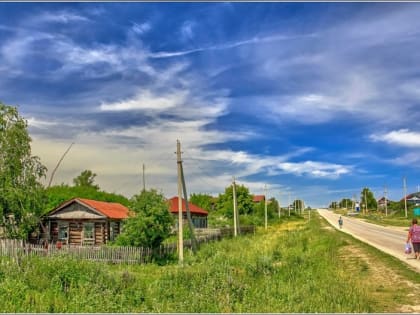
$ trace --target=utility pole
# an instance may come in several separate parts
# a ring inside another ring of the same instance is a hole
[[[278,215],[280,219],[281,216],[281,205],[280,201],[281,197],[281,193],[279,194],[280,198],[279,196],[278,207]]]
[[[237,234],[237,207],[236,192],[236,188],[235,177],[233,177],[232,187],[233,191],[233,208],[234,226],[234,235],[236,238]]]
[[[309,222],[311,218],[311,208],[308,208],[309,216]]]
[[[143,191],[146,191],[145,180],[145,165],[143,162],[142,166],[142,170],[143,186]]]
[[[365,215],[366,215],[368,211],[367,206],[367,195],[366,197],[367,188],[365,188],[364,191],[364,195],[365,199],[364,197],[365,201]]]
[[[290,193],[289,191],[288,198],[288,215],[290,218]]]
[[[188,198],[185,181],[182,164],[182,160],[181,162],[181,178],[183,191],[185,203],[186,212],[187,216],[187,220],[190,232],[190,233],[192,248],[193,253],[197,253],[197,246],[198,248],[196,237],[195,239],[194,225],[192,221],[191,213],[189,207]]]
[[[265,192],[265,199],[264,197],[265,201],[265,230],[267,230],[267,224],[268,226],[267,219],[267,187],[265,184],[264,188]]]
[[[407,201],[406,194],[407,196],[406,189],[406,178],[404,175],[403,180],[403,184],[404,194],[404,198],[405,214],[406,219],[408,215],[407,212]]]
[[[384,196],[385,206],[385,210],[386,216],[388,216],[387,203],[387,188],[385,185],[384,190]]]
[[[183,221],[182,200],[182,190],[181,169],[181,162],[182,164],[181,155],[180,143],[178,139],[177,142],[177,152],[176,150],[177,158],[178,182],[178,245],[179,263],[183,265]]]

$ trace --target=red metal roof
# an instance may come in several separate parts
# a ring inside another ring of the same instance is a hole
[[[208,215],[208,212],[205,210],[189,202],[188,203],[190,212],[193,214]],[[170,212],[173,213],[178,213],[179,209],[178,208],[178,197],[174,197],[170,199],[169,200],[170,208]],[[185,199],[182,199],[182,210],[185,214],[186,212],[186,208]]]
[[[86,205],[90,207],[108,217],[112,219],[125,219],[129,217],[129,212],[130,212],[128,208],[119,203],[106,202],[87,199],[79,198],[75,198],[74,200]]]
[[[253,198],[253,202],[261,202],[265,200],[265,195],[254,195]]]

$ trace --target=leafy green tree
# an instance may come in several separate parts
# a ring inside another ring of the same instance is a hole
[[[368,189],[370,188],[364,188],[361,193],[361,203],[363,204],[363,208],[364,210],[367,204],[367,210],[376,210],[377,208],[377,202],[375,197],[374,196],[373,192]]]
[[[269,220],[278,217],[278,202],[274,197],[267,200],[267,217]],[[254,204],[254,215],[258,216],[261,220],[257,221],[260,222],[264,222],[265,216],[265,202],[261,202]]]
[[[330,209],[335,209],[339,207],[338,202],[334,201],[332,201],[329,206]]]
[[[238,214],[252,214],[254,206],[252,199],[252,195],[250,195],[248,188],[242,185],[236,185],[236,195]],[[216,205],[216,209],[221,213],[230,218],[233,218],[233,190],[232,186],[228,186],[225,190],[224,194],[219,194],[219,196]]]
[[[303,207],[304,205],[302,200],[297,199],[293,201],[292,205],[293,209],[295,209],[296,212],[300,212],[302,208],[303,211],[304,210]]]
[[[26,238],[29,232],[36,226],[39,221],[39,216],[42,211],[42,205],[44,201],[44,189],[40,182],[41,178],[45,178],[47,170],[45,166],[41,164],[39,157],[31,155],[31,139],[27,130],[28,126],[26,120],[19,115],[17,108],[5,105],[0,102],[0,219],[5,227],[6,231],[8,237],[19,238]]]
[[[80,175],[73,179],[73,182],[75,186],[86,187],[91,187],[97,190],[99,190],[99,186],[94,184],[95,178],[98,175],[89,170],[84,170]]]
[[[339,203],[338,206],[341,208],[352,208],[353,203],[351,199],[347,198],[343,198]]]
[[[169,210],[169,205],[163,195],[153,189],[149,191],[144,190],[138,195],[134,195],[130,201],[130,208],[135,212],[135,216],[129,218],[124,222],[123,231],[116,239],[116,244],[126,246],[134,246],[154,248],[159,247],[164,240],[169,237],[174,220]]]
[[[194,193],[190,195],[189,203],[190,202],[196,205],[201,208],[209,212],[213,210],[213,203],[214,198],[210,195],[204,194],[194,194]]]

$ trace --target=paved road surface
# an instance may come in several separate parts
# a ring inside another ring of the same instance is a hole
[[[413,259],[415,254],[406,255],[404,252],[405,244],[408,232],[408,225],[406,228],[394,227],[385,227],[369,223],[353,217],[342,216],[344,222],[343,225],[342,232],[347,233],[358,239],[375,247],[382,251],[391,255],[399,259],[413,267],[420,273],[420,261]],[[333,226],[339,230],[338,221],[339,215],[334,213],[331,211],[322,209],[318,209],[318,213],[328,221]]]

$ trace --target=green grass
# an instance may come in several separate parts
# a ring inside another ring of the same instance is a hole
[[[0,260],[0,311],[13,313],[28,312],[139,312],[157,313],[168,312],[200,313],[204,312],[297,313],[321,312],[330,313],[398,312],[398,305],[408,303],[409,288],[403,281],[411,281],[419,285],[419,280],[400,262],[346,235],[328,227],[324,221],[314,214],[309,221],[296,218],[271,227],[266,231],[261,227],[255,235],[239,237],[203,245],[196,256],[186,251],[183,266],[173,263],[163,266],[152,265],[122,266],[59,258],[30,258],[17,263],[5,258]],[[395,291],[395,282],[376,281],[378,276],[371,264],[353,255],[349,258],[346,254],[349,249],[355,249],[391,268],[402,282]]]

